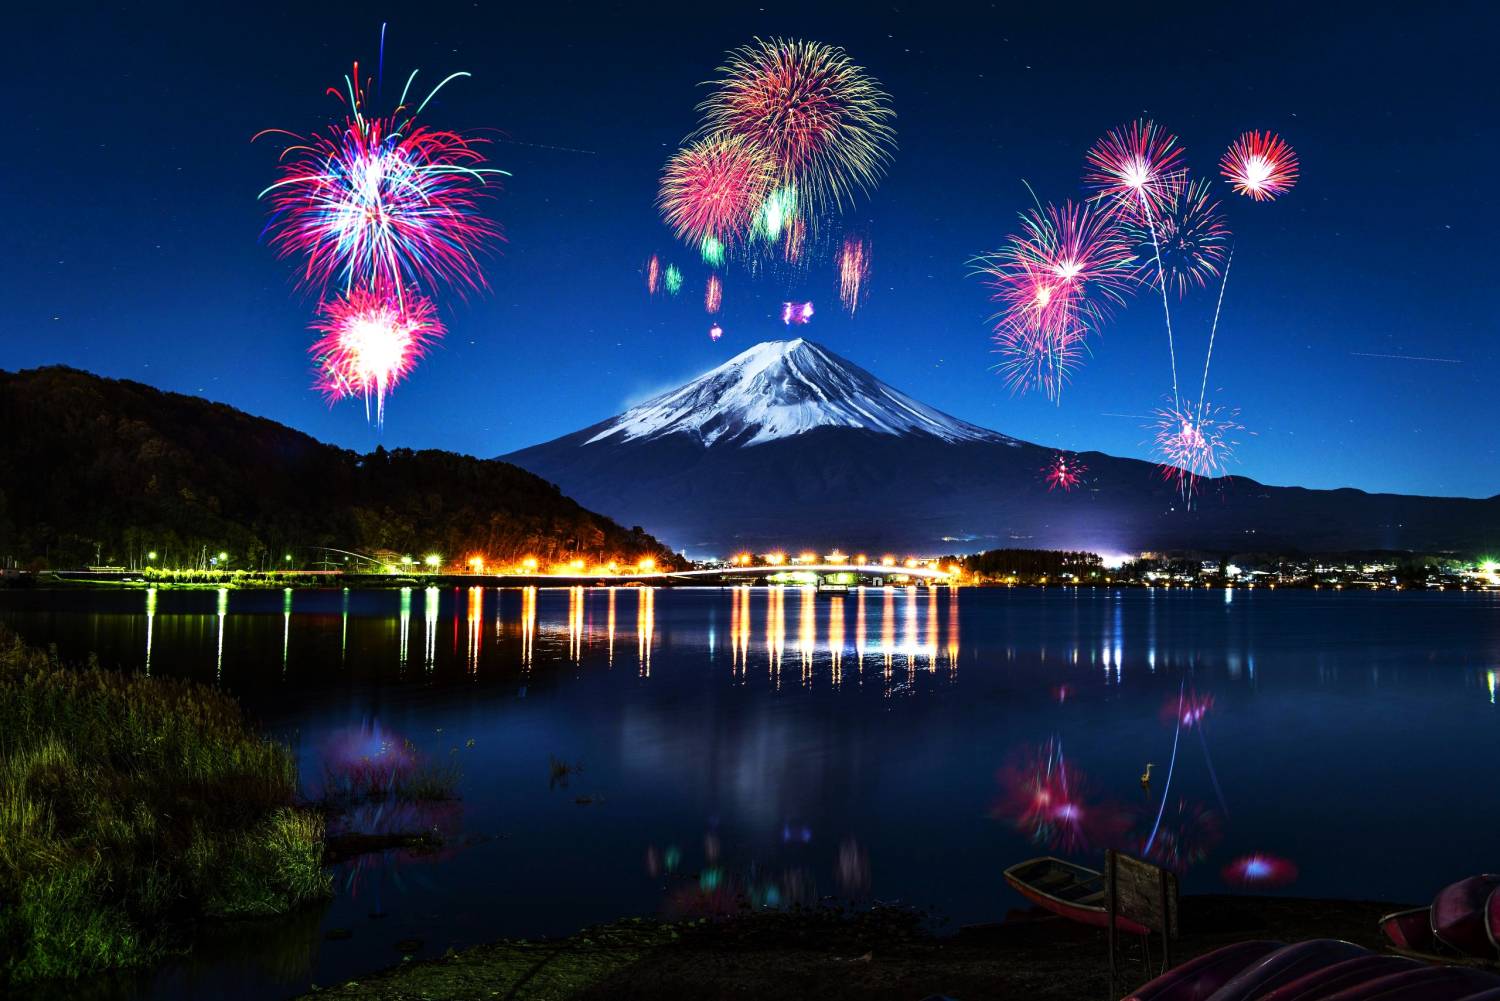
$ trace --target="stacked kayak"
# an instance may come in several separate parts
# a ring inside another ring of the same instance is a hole
[[[1490,962],[1500,961],[1500,875],[1486,874],[1470,877],[1447,886],[1437,894],[1430,906],[1392,913],[1381,919],[1382,932],[1396,951],[1416,956],[1446,958],[1459,957]]]
[[[1342,940],[1318,939],[1289,945],[1265,941],[1236,943],[1193,959],[1136,990],[1124,1001],[1500,1001],[1500,974],[1466,966],[1429,966],[1408,957],[1378,954]]]

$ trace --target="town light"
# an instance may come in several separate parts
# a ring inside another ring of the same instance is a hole
[[[864,565],[867,563],[867,559],[866,555],[861,553],[855,556],[855,562],[860,565]]]
[[[228,557],[227,552],[221,551],[218,555],[218,559],[221,561],[227,561]]]
[[[147,555],[148,561],[153,561],[157,559],[158,555],[156,551],[150,551]]]
[[[469,564],[476,574],[483,572],[484,564],[483,558],[478,556],[470,557]]]
[[[536,570],[539,564],[537,558],[528,556],[522,560],[522,565],[526,570],[531,571]]]
[[[284,561],[290,563],[293,558],[291,554],[285,554]]]
[[[441,565],[441,557],[437,554],[430,554],[425,557],[424,561],[427,566],[435,569]]]
[[[584,569],[585,564],[583,560],[579,559],[575,559],[570,562],[569,566],[576,571],[580,571]]]
[[[908,558],[905,562],[905,566],[909,569],[916,568],[918,565],[918,561],[913,558]]]
[[[783,564],[786,558],[784,553],[779,552],[775,552],[766,555],[765,559],[768,564],[775,566]]]
[[[648,557],[641,560],[638,565],[639,569],[644,572],[650,572],[655,570],[656,564],[653,558]]]
[[[824,558],[831,564],[838,564],[846,562],[848,557],[838,549],[836,549]]]
[[[887,567],[891,567],[895,565],[896,561],[894,557],[889,555],[882,557],[881,564]]]

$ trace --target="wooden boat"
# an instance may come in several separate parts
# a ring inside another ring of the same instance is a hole
[[[1420,968],[1367,980],[1358,985],[1328,996],[1325,1001],[1462,1001],[1476,994],[1490,990],[1500,985],[1495,975],[1472,967],[1442,966]]]
[[[1386,939],[1398,950],[1423,954],[1431,954],[1437,946],[1432,930],[1430,908],[1422,907],[1390,913],[1380,919],[1379,926]]]
[[[1500,885],[1500,875],[1484,874],[1461,880],[1441,890],[1434,899],[1430,909],[1432,930],[1438,940],[1458,950],[1465,955],[1488,959],[1496,958],[1496,948],[1487,928],[1488,901]]]
[[[1227,945],[1195,958],[1157,977],[1132,993],[1125,1001],[1199,1001],[1208,997],[1248,966],[1283,947],[1284,942],[1255,940]]]
[[[1019,863],[1005,870],[1004,877],[1009,885],[1033,903],[1068,919],[1099,928],[1107,927],[1103,873],[1053,857],[1039,857]],[[1115,921],[1119,930],[1142,935],[1147,934],[1147,928],[1122,917]]]
[[[1416,960],[1402,956],[1367,954],[1330,965],[1309,973],[1279,987],[1263,997],[1259,1001],[1319,1001],[1375,978],[1421,968]]]
[[[1369,950],[1350,942],[1333,939],[1313,939],[1285,946],[1252,963],[1231,979],[1212,995],[1213,1001],[1246,1001],[1260,997],[1309,974],[1348,960],[1370,955]]]

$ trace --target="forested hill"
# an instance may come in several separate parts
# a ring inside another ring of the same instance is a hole
[[[197,554],[227,552],[230,567],[255,568],[290,554],[303,566],[314,560],[314,547],[332,546],[361,553],[442,554],[451,562],[473,553],[495,562],[534,556],[545,563],[570,559],[676,562],[670,552],[639,528],[627,529],[578,505],[545,480],[508,463],[434,450],[382,449],[365,456],[320,442],[300,432],[224,405],[60,366],[0,374],[0,557],[21,566],[127,565],[152,550],[165,565],[185,565]]]

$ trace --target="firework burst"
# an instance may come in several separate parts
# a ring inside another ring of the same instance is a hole
[[[1087,467],[1075,457],[1058,451],[1041,471],[1045,480],[1048,484],[1049,492],[1058,489],[1068,492],[1081,483],[1083,474],[1087,472]]]
[[[372,397],[376,424],[382,424],[385,396],[405,378],[430,345],[445,333],[433,303],[410,287],[399,297],[393,292],[359,286],[323,303],[313,328],[322,335],[309,349],[317,363],[317,387],[333,401],[358,394],[364,398],[368,416]]]
[[[728,53],[710,96],[700,104],[704,134],[743,137],[766,152],[774,162],[781,185],[795,187],[814,215],[841,207],[858,192],[872,190],[883,174],[895,146],[889,97],[874,78],[853,62],[842,48],[815,42],[776,38],[755,40]]]
[[[1221,173],[1232,186],[1236,193],[1248,196],[1258,201],[1273,200],[1291,189],[1296,183],[1299,172],[1299,163],[1296,153],[1280,136],[1270,132],[1249,131],[1243,134],[1229,147],[1220,162]]]
[[[661,178],[657,203],[665,222],[680,240],[699,245],[711,240],[728,247],[742,238],[769,191],[774,177],[774,163],[760,147],[740,135],[718,134],[700,139],[674,155],[668,162]]]
[[[1236,422],[1237,411],[1227,411],[1211,404],[1201,404],[1196,407],[1174,404],[1154,410],[1151,428],[1154,438],[1154,447],[1163,477],[1178,484],[1185,498],[1191,495],[1198,479],[1221,475],[1237,443],[1230,438],[1243,427]]]
[[[1086,153],[1086,169],[1083,179],[1085,185],[1095,190],[1097,198],[1113,202],[1131,215],[1138,210],[1148,218],[1164,204],[1173,181],[1186,170],[1183,162],[1184,152],[1176,137],[1148,120],[1138,120],[1109,131]]]
[[[683,276],[681,270],[674,264],[668,264],[663,273],[663,285],[668,294],[675,297],[679,294],[683,283]]]
[[[863,300],[870,272],[870,254],[868,245],[856,237],[845,237],[837,259],[840,279],[839,292],[842,303],[852,317]]]
[[[1141,263],[1136,276],[1144,283],[1154,286],[1161,280],[1174,287],[1181,298],[1190,288],[1203,286],[1222,275],[1230,233],[1219,203],[1211,194],[1211,184],[1206,178],[1190,182],[1184,175],[1169,181],[1155,220],[1156,241],[1153,245],[1151,226],[1136,213],[1122,216],[1122,230]],[[1159,250],[1160,268],[1153,261]]]
[[[500,237],[500,228],[480,211],[483,200],[499,187],[492,179],[507,172],[485,167],[479,140],[417,124],[415,118],[443,85],[466,72],[448,76],[413,112],[408,109],[405,92],[392,116],[373,117],[366,115],[357,62],[352,77],[346,77],[347,95],[332,91],[347,103],[348,117],[321,134],[305,138],[277,130],[266,130],[297,140],[282,152],[278,181],[260,193],[272,207],[271,244],[282,257],[297,255],[306,258],[301,277],[304,287],[325,288],[338,281],[350,292],[357,285],[404,290],[411,282],[479,288],[485,283],[477,258],[483,247]]]
[[[720,278],[716,275],[710,275],[705,288],[705,311],[711,314],[719,312],[722,304],[722,284]]]
[[[653,296],[657,293],[661,277],[661,267],[657,255],[652,255],[646,266],[646,278],[648,294]]]

